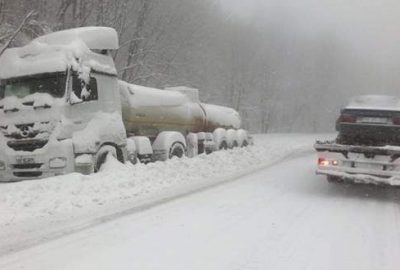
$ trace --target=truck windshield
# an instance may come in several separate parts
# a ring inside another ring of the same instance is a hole
[[[60,98],[64,96],[65,91],[66,87],[66,73],[53,73],[49,74],[35,76],[15,78],[2,81],[0,87],[0,99],[11,96],[15,96],[19,98],[23,98],[29,95],[37,93],[46,93],[56,98]]]

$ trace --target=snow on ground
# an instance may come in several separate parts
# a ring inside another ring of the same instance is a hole
[[[147,165],[123,165],[114,160],[109,160],[102,172],[89,176],[74,174],[35,181],[29,181],[5,184],[0,185],[0,254],[29,245],[41,238],[47,237],[51,230],[64,230],[71,224],[80,221],[88,221],[107,215],[135,207],[182,194],[226,181],[240,175],[272,164],[287,157],[306,151],[311,151],[316,135],[279,135],[261,135],[255,137],[255,145],[247,148],[216,152],[208,156],[204,155],[193,158],[176,159],[165,162],[159,162]],[[51,228],[43,230],[43,226]]]
[[[400,239],[399,228],[400,215],[399,208],[400,190],[362,185],[341,185],[329,184],[324,177],[315,175],[315,153],[282,162],[241,178],[237,181],[157,206],[149,210],[126,216],[38,246],[0,258],[0,270],[24,269],[35,270],[73,269],[98,270],[124,269],[223,270],[258,270],[275,269],[280,270],[307,269],[330,270],[399,270]]]

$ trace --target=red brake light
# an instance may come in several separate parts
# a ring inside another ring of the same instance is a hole
[[[319,158],[318,161],[318,165],[323,167],[328,166],[337,166],[339,165],[339,161],[335,160],[328,160],[324,158]]]
[[[348,115],[341,115],[339,119],[339,122],[344,123],[355,123],[356,121],[356,117]]]
[[[318,165],[321,166],[329,166],[329,161],[323,158],[319,158],[318,161]]]

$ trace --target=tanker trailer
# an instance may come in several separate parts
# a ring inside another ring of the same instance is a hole
[[[155,155],[154,159],[159,159],[163,160],[168,158],[167,153],[174,152],[171,145],[175,139],[181,145],[178,156],[184,155],[182,153],[192,147],[197,147],[200,153],[213,151],[229,147],[231,141],[235,141],[234,145],[241,146],[246,146],[249,141],[248,134],[244,130],[240,130],[241,120],[238,112],[230,108],[210,104],[200,103],[199,98],[198,90],[186,87],[180,87],[168,88],[164,90],[134,85],[119,80],[119,87],[121,95],[122,113],[123,119],[127,132],[128,136],[148,138],[152,146]],[[190,146],[187,137],[192,134],[196,135],[194,145]],[[148,155],[150,153],[139,153],[139,156]],[[171,133],[174,133],[174,139],[170,140]],[[170,141],[165,144],[165,140]]]

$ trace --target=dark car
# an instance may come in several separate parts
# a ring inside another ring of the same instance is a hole
[[[336,143],[348,145],[355,145],[378,146],[393,145],[400,146],[400,99],[395,97],[387,96],[361,96],[353,99],[347,107],[341,111],[341,114],[336,124],[336,128],[339,133]]]

